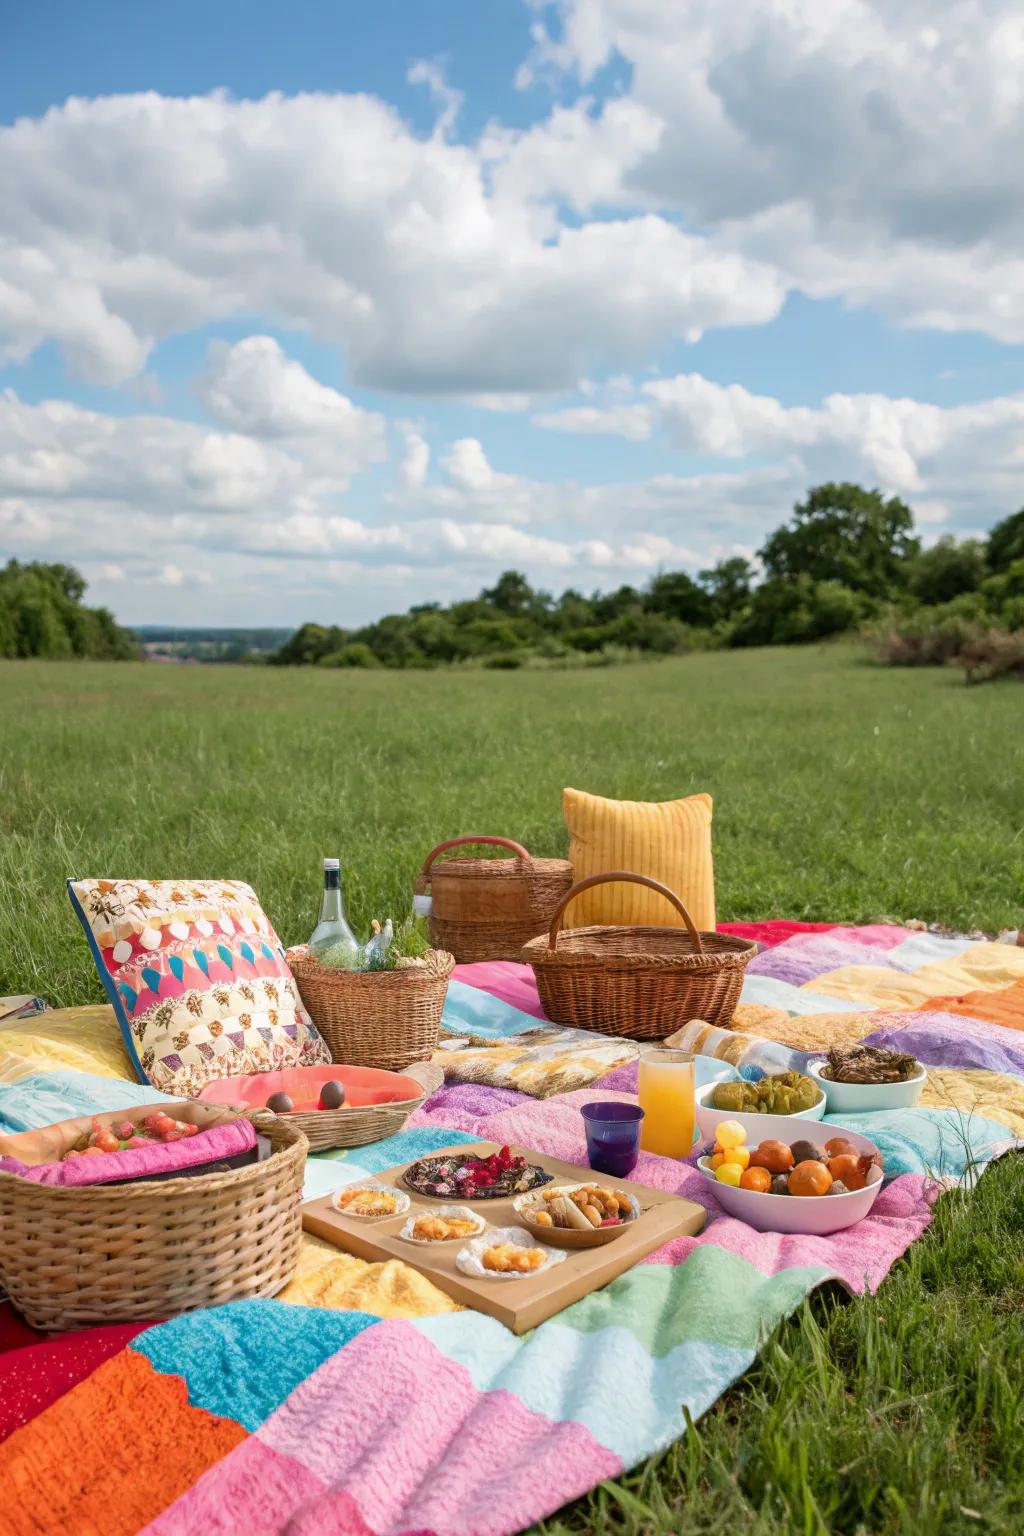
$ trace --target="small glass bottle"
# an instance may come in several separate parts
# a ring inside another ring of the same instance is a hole
[[[346,919],[342,894],[340,860],[336,858],[323,858],[323,892],[318,921],[309,941],[310,951],[319,958],[329,952],[331,964],[357,968],[360,962],[361,947]]]

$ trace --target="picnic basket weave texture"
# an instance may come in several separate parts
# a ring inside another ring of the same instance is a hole
[[[753,942],[716,933],[699,933],[679,897],[655,880],[626,871],[611,871],[579,881],[567,893],[551,921],[549,932],[526,943],[520,957],[532,964],[544,1013],[554,1022],[636,1040],[661,1040],[692,1018],[729,1028],[740,995],[745,968],[757,949]],[[565,907],[584,889],[613,881],[637,882],[661,893],[683,918],[685,929],[616,925],[560,930]]]
[[[337,1110],[292,1111],[287,1121],[301,1131],[307,1138],[311,1152],[366,1145],[395,1134],[401,1130],[410,1116],[445,1081],[442,1069],[427,1062],[419,1062],[404,1068],[404,1073],[420,1084],[421,1092],[416,1097],[398,1102],[344,1107]]]
[[[448,981],[455,964],[452,954],[432,948],[425,953],[423,964],[401,965],[392,971],[354,971],[325,966],[312,956],[288,955],[289,964],[303,1002],[336,1063],[400,1071],[414,1063],[428,1059],[437,1048]]]
[[[261,1161],[222,1173],[150,1183],[61,1188],[33,1182],[12,1173],[0,1172],[0,1282],[31,1327],[46,1331],[166,1317],[235,1300],[274,1296],[290,1281],[296,1267],[302,1237],[301,1208],[307,1141],[299,1130],[264,1111],[250,1116],[259,1133],[269,1138],[273,1152]],[[189,1105],[181,1113],[204,1122],[206,1106]]]
[[[430,930],[432,943],[452,953],[458,963],[498,960],[518,960],[523,944],[546,929],[554,911],[574,880],[571,864],[565,859],[535,859],[522,845],[509,839],[489,836],[468,836],[443,841],[426,857],[416,882],[417,895],[432,895]],[[510,850],[514,858],[456,858],[434,864],[440,855],[453,848],[468,845],[494,845]]]

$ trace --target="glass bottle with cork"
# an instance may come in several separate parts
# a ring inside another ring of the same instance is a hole
[[[341,882],[341,867],[339,858],[323,858],[323,891],[318,921],[309,941],[309,950],[317,959],[328,959],[332,965],[353,968],[359,967],[362,948],[346,919]]]

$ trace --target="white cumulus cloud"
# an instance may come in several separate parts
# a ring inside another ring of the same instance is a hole
[[[785,291],[773,271],[651,213],[579,224],[561,222],[546,201],[556,175],[513,163],[517,140],[502,150],[492,134],[482,146],[416,136],[391,107],[369,96],[272,94],[258,101],[232,101],[222,94],[178,100],[150,94],[77,100],[0,130],[0,199],[6,215],[0,250],[0,359],[23,359],[47,339],[59,344],[78,373],[113,384],[139,374],[159,338],[229,316],[258,314],[279,325],[307,329],[343,347],[356,381],[406,391],[495,392],[571,387],[592,362],[637,362],[647,347],[717,325],[763,322],[778,312]],[[509,161],[507,182],[501,186],[502,155]],[[301,410],[318,408],[307,393]]]
[[[516,149],[520,157],[530,154],[537,176],[554,164],[564,179],[569,149],[578,165],[601,153],[609,114],[646,125],[619,159],[619,186],[598,191],[610,206],[638,203],[678,211],[691,227],[713,230],[732,249],[770,265],[794,288],[879,307],[900,322],[951,329],[982,329],[1005,341],[1024,341],[1024,204],[1019,191],[1024,129],[1024,14],[1017,0],[911,0],[902,6],[879,0],[692,0],[683,5],[654,0],[560,0],[545,7],[525,80],[549,73],[585,87],[608,61],[619,59],[630,71],[628,91],[567,133],[557,112]]]

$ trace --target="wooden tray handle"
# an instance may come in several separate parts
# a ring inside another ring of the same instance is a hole
[[[481,835],[482,836],[465,836],[447,840],[436,846],[426,858],[420,870],[417,883],[426,882],[433,862],[441,854],[452,848],[460,846],[485,844],[499,846],[509,849],[521,860],[531,861],[531,856],[527,850],[517,842],[501,837]]]
[[[553,916],[549,932],[549,948],[555,949],[563,915],[572,900],[587,889],[604,883],[623,882],[635,883],[649,888],[663,895],[675,908],[683,920],[697,954],[704,953],[700,935],[688,911],[678,896],[668,887],[652,878],[632,872],[619,870],[592,875],[574,884],[564,898]]]

